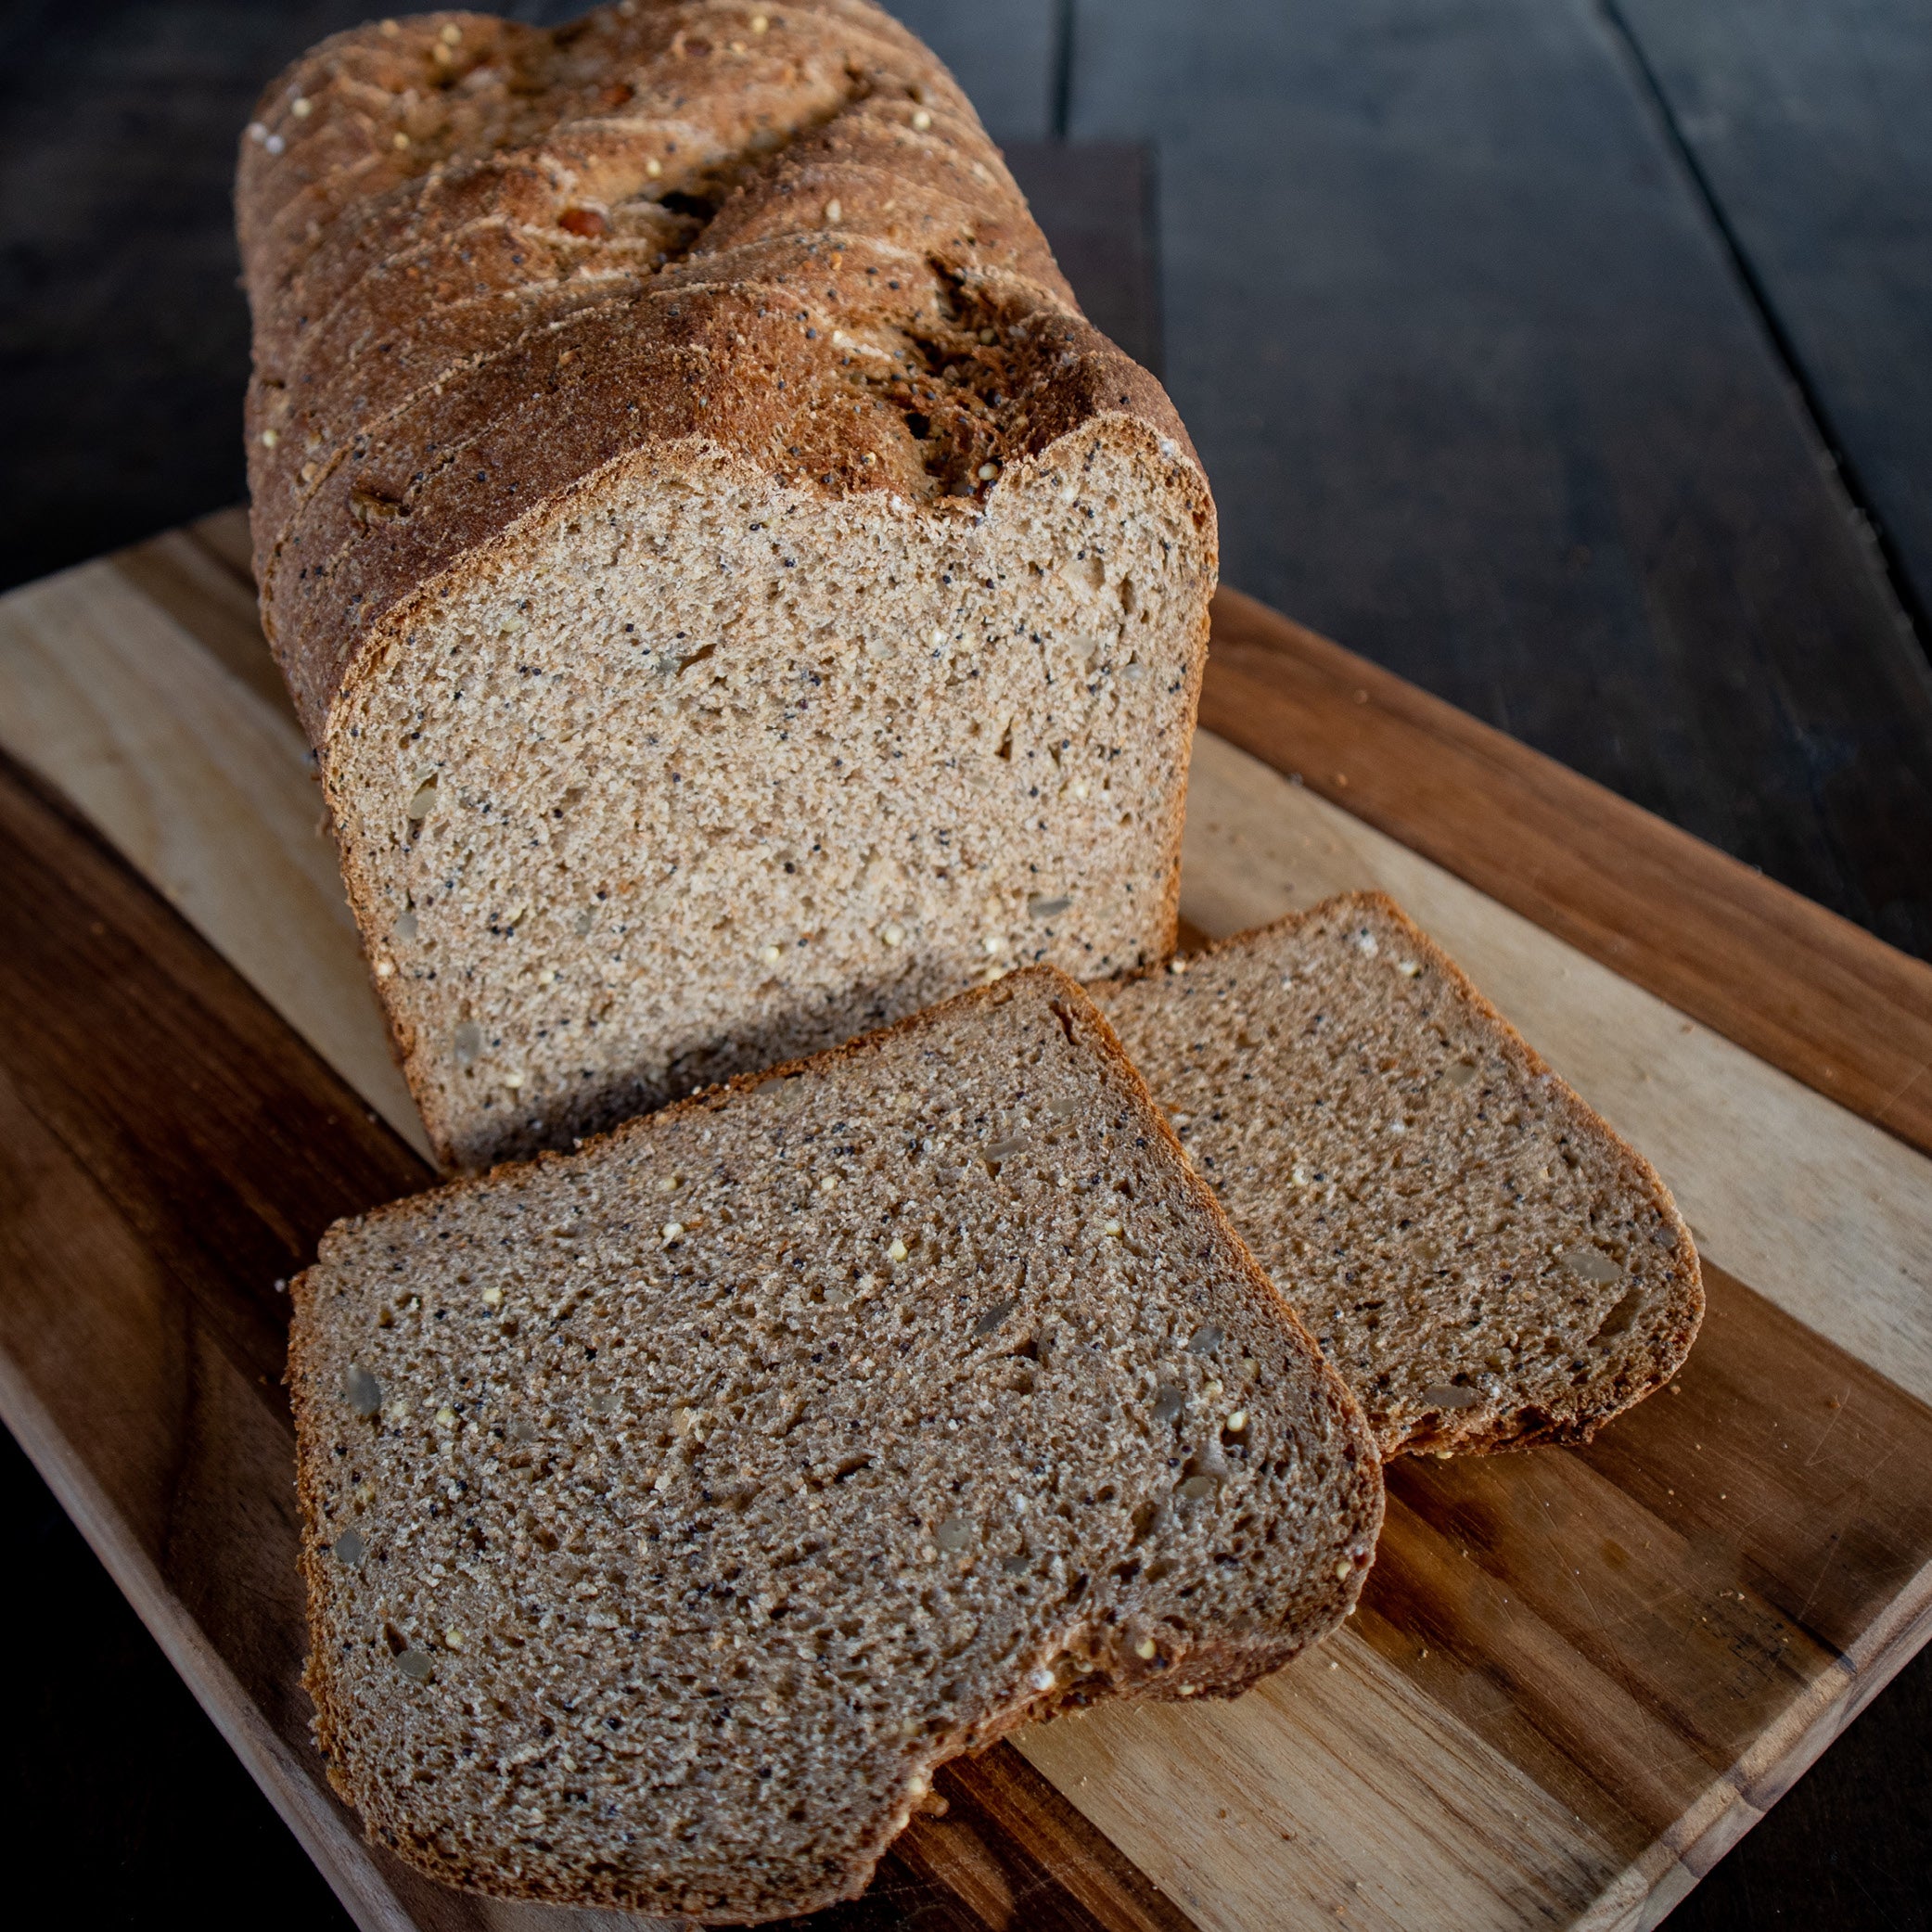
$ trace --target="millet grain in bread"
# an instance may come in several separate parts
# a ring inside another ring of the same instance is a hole
[[[1159,386],[1084,322],[1005,169],[951,77],[905,31],[864,0],[808,0],[778,9],[642,0],[553,32],[467,13],[383,23],[326,41],[271,86],[242,147],[237,206],[256,333],[248,440],[263,621],[315,749],[358,922],[402,1060],[441,1159],[461,1169],[556,1145],[726,1075],[848,1038],[1018,961],[1048,960],[1087,979],[1160,956],[1171,946],[1185,772],[1216,565],[1213,507],[1193,450]]]
[[[1669,1381],[1694,1340],[1705,1306],[1694,1241],[1656,1171],[1540,1059],[1443,953],[1383,894],[1344,896],[1125,982],[1090,987],[1231,1220],[1366,1408],[1384,1453],[1503,1450],[1544,1441],[1587,1441],[1602,1423]]]
[[[493,1893],[730,1922],[800,1913],[857,1891],[945,1759],[1021,1723],[1097,1696],[1232,1695],[1335,1626],[1359,1594],[1382,1516],[1379,1462],[1363,1415],[1194,1177],[1107,1025],[1072,981],[1033,967],[815,1059],[708,1092],[593,1142],[338,1224],[296,1287],[291,1353],[319,1734],[337,1783],[374,1832],[434,1877]]]

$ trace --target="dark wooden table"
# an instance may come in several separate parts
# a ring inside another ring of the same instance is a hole
[[[1898,0],[1237,0],[1186,10],[1143,0],[909,0],[897,9],[949,59],[997,133],[1096,320],[1164,373],[1217,485],[1228,579],[1915,953],[1932,957],[1932,10]],[[226,209],[233,140],[258,87],[286,57],[364,11],[340,0],[17,0],[0,18],[0,457],[7,481],[0,584],[40,575],[241,495],[238,401],[248,346]],[[342,1926],[342,1914],[10,1443],[0,1438],[19,1586],[5,1593],[8,1654],[27,1665],[4,1746],[4,1835],[16,1869],[60,1872],[69,1911],[105,1926],[193,1910],[204,1921]],[[1921,1657],[1671,1919],[1683,1927],[1932,1926],[1932,1657]]]

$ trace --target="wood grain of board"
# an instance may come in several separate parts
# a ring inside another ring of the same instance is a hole
[[[51,776],[143,875],[219,945],[224,954],[398,1131],[427,1153],[419,1119],[390,1056],[377,1007],[365,974],[308,749],[256,630],[253,658],[239,650],[233,576],[213,546],[165,537],[135,553],[126,566],[87,564],[10,595],[0,625],[0,739],[34,768]],[[192,635],[151,592],[159,582],[178,601],[193,594],[199,615]]]
[[[949,1815],[915,1823],[864,1900],[812,1923],[848,1926],[1654,1926],[1918,1644],[1932,1595],[1932,1172],[1884,1104],[1883,1029],[1859,1028],[1868,995],[1909,1014],[1917,981],[1836,920],[1809,926],[1766,886],[1473,728],[1261,612],[1224,600],[1209,690],[1252,750],[1204,731],[1196,744],[1183,894],[1194,928],[1221,933],[1351,886],[1384,885],[1437,934],[1567,1077],[1655,1157],[1687,1209],[1709,1264],[1710,1319],[1678,1383],[1582,1450],[1395,1466],[1385,1542],[1361,1613],[1341,1638],[1232,1705],[1102,1708],[1042,1728],[948,1775]],[[381,1035],[352,936],[314,862],[313,784],[246,619],[245,555],[227,518],[0,600],[0,742],[86,813],[0,773],[0,999],[47,1022],[0,1036],[0,1409],[361,1924],[531,1931],[560,1915],[501,1908],[429,1887],[368,1846],[321,1782],[295,1677],[303,1647],[281,1359],[284,1279],[333,1215],[420,1184],[427,1170],[388,1125]],[[1692,921],[1680,948],[1593,881],[1606,870]],[[1385,830],[1289,779],[1311,747],[1347,758],[1324,783]],[[1739,970],[1734,929],[1777,935],[1782,979]],[[1811,995],[1812,1013],[1754,1017],[1763,986]],[[1562,868],[1553,821],[1584,842],[1587,862]]]

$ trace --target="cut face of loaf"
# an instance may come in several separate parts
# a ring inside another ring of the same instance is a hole
[[[1684,1359],[1705,1306],[1693,1240],[1656,1171],[1540,1059],[1433,942],[1382,894],[1342,896],[1157,972],[1092,990],[1158,1097],[1198,1172],[1367,1410],[1384,1453],[1498,1450],[1542,1441],[1587,1441],[1603,1422],[1662,1386]]]
[[[244,150],[237,199],[257,335],[249,447],[263,620],[317,752],[355,912],[406,1071],[441,1158],[464,1169],[557,1144],[726,1075],[845,1039],[1018,961],[1049,961],[1087,979],[1161,956],[1171,944],[1185,770],[1216,567],[1213,505],[1166,396],[1081,318],[1003,164],[949,76],[904,31],[861,0],[815,0],[774,13],[646,2],[554,32],[460,14],[384,24],[326,42],[269,90]]]
[[[1192,534],[1130,448],[1080,436],[984,509],[959,517],[872,497],[818,505],[723,462],[657,456],[624,466],[500,556],[477,563],[414,619],[409,636],[340,701],[328,775],[348,875],[417,1098],[447,1158],[471,1167],[650,1108],[698,1084],[850,1038],[1018,960],[1048,960],[1086,974],[1156,957],[1171,933],[1174,859],[1196,685],[1195,592],[1176,587],[1163,559]]]
[[[586,1145],[338,1224],[296,1287],[292,1357],[319,1734],[336,1779],[372,1829],[435,1877],[493,1893],[730,1922],[801,1913],[858,1891],[944,1760],[1026,1721],[1099,1695],[1232,1694],[1336,1625],[1360,1592],[1382,1515],[1379,1465],[1364,1419],[1185,1165],[1103,1020],[1070,980],[1035,967],[815,1060],[715,1090]]]

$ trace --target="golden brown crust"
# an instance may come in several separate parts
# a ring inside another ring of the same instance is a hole
[[[1345,1541],[1356,1554],[1346,1576],[1323,1576],[1321,1603],[1299,1631],[1197,1641],[1150,1664],[1128,1650],[1121,1631],[1096,1626],[1068,1646],[1090,1645],[1092,1674],[1034,1695],[934,1741],[928,1772],[954,1757],[984,1749],[1010,1732],[1069,1708],[1107,1698],[1234,1697],[1332,1631],[1354,1609],[1372,1564],[1384,1510],[1381,1462],[1366,1415],[1297,1315],[1245,1247],[1214,1194],[1189,1167],[1184,1149],[1109,1023],[1078,983],[1050,965],[1025,968],[835,1048],[725,1081],[581,1144],[573,1154],[545,1153],[456,1181],[354,1218],[358,1227],[420,1213],[429,1203],[461,1200],[532,1167],[578,1158],[583,1150],[655,1133],[668,1119],[715,1109],[761,1086],[865,1056],[883,1040],[924,1029],[941,1014],[1004,1002],[1028,985],[1046,991],[1066,1029],[1081,1029],[1122,1084],[1145,1132],[1168,1148],[1180,1180],[1222,1243],[1222,1260],[1235,1267],[1313,1375],[1320,1401],[1343,1437],[1342,1456],[1357,1478],[1343,1504],[1354,1515]],[[311,1649],[302,1682],[316,1708],[316,1734],[336,1788],[363,1813],[367,1830],[428,1875],[458,1887],[554,1902],[621,1903],[564,1876],[528,1874],[516,1887],[450,1857],[441,1845],[414,1831],[380,1788],[356,1777],[347,1752],[354,1734],[331,1679],[322,1584],[327,1550],[318,1538],[323,1511],[307,1452],[298,1471],[302,1569],[308,1593]],[[289,1284],[293,1307],[288,1371],[301,1444],[323,1440],[309,1333],[317,1315],[312,1269]],[[889,1820],[840,1880],[787,1911],[807,1911],[860,1894],[905,1819]],[[732,1923],[699,1911],[694,1921]],[[324,1257],[337,1232],[323,1236]]]
[[[816,494],[885,492],[963,515],[991,488],[981,466],[1017,463],[1106,414],[1143,426],[1195,460],[1160,387],[1083,322],[1000,158],[948,74],[915,39],[864,0],[809,0],[781,11],[659,1],[600,11],[555,32],[467,14],[437,14],[336,37],[302,58],[268,90],[242,151],[237,205],[258,343],[249,419],[250,481],[264,622],[313,741],[323,745],[334,699],[384,619],[531,514],[628,454],[696,442]],[[835,337],[906,348],[916,371],[888,380],[881,359],[835,347]]]
[[[1406,1453],[1489,1453],[1550,1444],[1587,1444],[1605,1424],[1666,1385],[1683,1364],[1701,1324],[1705,1301],[1695,1240],[1656,1168],[1546,1064],[1453,960],[1388,895],[1378,890],[1337,895],[1263,927],[1213,942],[1188,958],[1190,971],[1271,935],[1359,911],[1372,912],[1401,928],[1406,945],[1443,979],[1455,997],[1490,1034],[1491,1045],[1522,1081],[1540,1081],[1565,1115],[1567,1131],[1593,1146],[1606,1166],[1621,1168],[1647,1197],[1649,1205],[1675,1236],[1667,1265],[1674,1285],[1653,1331],[1645,1375],[1635,1381],[1620,1372],[1599,1375],[1579,1390],[1570,1412],[1534,1419],[1527,1409],[1499,1420],[1449,1415],[1427,1437],[1385,1436],[1378,1446],[1385,1459]],[[1168,970],[1164,961],[1116,977],[1114,985],[1149,980]]]

